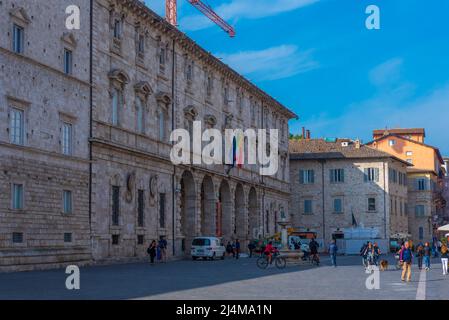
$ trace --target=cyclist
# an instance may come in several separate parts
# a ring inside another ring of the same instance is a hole
[[[310,253],[312,261],[314,261],[314,260],[318,262],[319,261],[318,250],[319,244],[313,237],[309,244]]]
[[[270,241],[265,248],[264,253],[266,256],[269,263],[270,265],[272,261],[272,255],[276,250],[272,244],[272,241]]]

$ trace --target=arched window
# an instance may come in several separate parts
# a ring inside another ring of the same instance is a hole
[[[143,105],[142,101],[140,97],[137,97],[136,100],[136,120],[137,132],[142,133],[144,133],[145,128],[144,127],[144,112]]]

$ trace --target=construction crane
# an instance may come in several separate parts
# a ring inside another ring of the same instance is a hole
[[[188,0],[190,4],[191,4],[201,12],[212,21],[225,31],[231,37],[235,37],[235,32],[234,28],[221,18],[210,6],[206,4],[201,0]],[[174,26],[177,26],[177,0],[166,0],[166,20]]]

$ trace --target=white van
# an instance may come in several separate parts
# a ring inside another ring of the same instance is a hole
[[[221,239],[216,237],[197,237],[192,240],[191,253],[192,259],[195,260],[198,258],[209,259],[214,260],[215,258],[219,258],[223,260],[225,257],[225,248],[221,242]]]

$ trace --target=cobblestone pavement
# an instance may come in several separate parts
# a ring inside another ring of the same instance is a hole
[[[440,259],[433,260],[433,268],[428,272],[420,272],[415,264],[413,268],[412,281],[404,284],[400,279],[400,271],[395,270],[393,257],[389,256],[390,265],[389,270],[380,273],[380,288],[376,290],[367,290],[365,282],[370,275],[365,273],[358,256],[340,256],[338,260],[338,268],[331,267],[329,257],[322,257],[322,265],[318,267],[308,265],[296,266],[287,266],[283,271],[270,266],[266,271],[257,268],[255,258],[227,259],[223,261],[179,261],[151,266],[145,263],[141,263],[101,266],[81,267],[81,290],[66,290],[65,285],[66,275],[64,269],[18,273],[0,274],[0,299],[188,299],[211,299],[215,300],[238,299],[365,299],[449,299],[449,276],[442,276]]]

